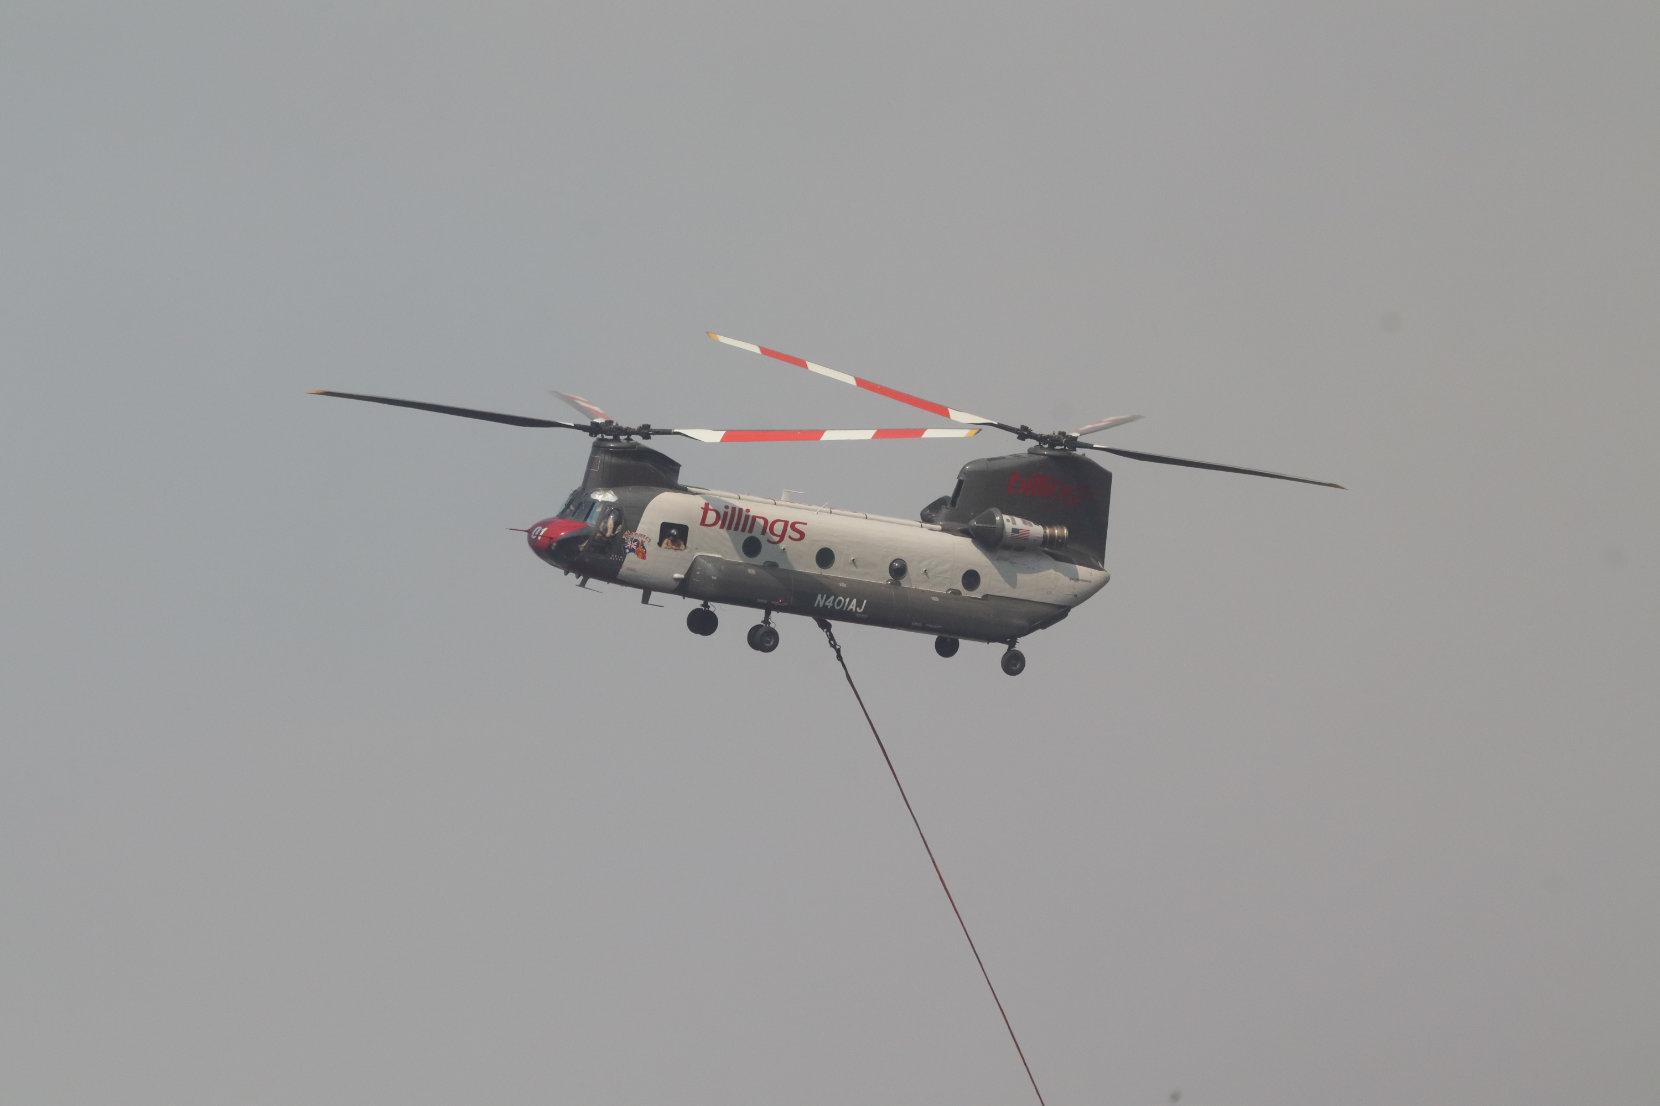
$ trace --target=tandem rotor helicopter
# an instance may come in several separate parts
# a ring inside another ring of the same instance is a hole
[[[787,613],[934,635],[937,654],[951,658],[964,640],[1005,645],[1000,667],[1011,676],[1026,668],[1018,640],[1055,624],[1108,583],[1104,559],[1112,474],[1078,451],[1096,451],[1141,461],[1342,488],[1331,482],[1097,445],[1084,437],[1139,419],[1138,415],[1111,417],[1068,431],[1042,432],[953,408],[762,346],[709,332],[711,339],[877,394],[959,424],[961,428],[762,430],[668,428],[624,425],[583,397],[554,393],[590,420],[583,424],[355,393],[315,390],[311,394],[358,400],[524,427],[575,429],[592,438],[586,473],[557,514],[524,530],[531,550],[540,560],[571,575],[641,590],[644,604],[657,592],[698,601],[685,620],[692,633],[706,637],[717,630],[716,603],[761,611],[761,621],[748,630],[748,645],[767,654],[780,644],[772,616]],[[957,439],[974,437],[987,427],[1033,443],[1025,452],[973,460],[962,466],[953,491],[928,504],[914,521],[682,485],[677,461],[642,443],[666,435],[719,444],[894,439]]]

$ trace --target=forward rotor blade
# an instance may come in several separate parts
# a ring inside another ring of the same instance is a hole
[[[724,336],[711,331],[707,334],[714,341],[780,361],[839,382],[869,391],[910,406],[956,422],[973,425],[992,426],[1013,431],[1014,428],[990,419],[959,410],[891,388],[873,381],[837,371],[770,348]]]
[[[602,409],[596,405],[582,397],[550,389],[551,393],[573,408],[588,416],[592,420],[598,422],[615,422],[616,420]]]
[[[565,428],[585,430],[582,426],[565,422],[408,400],[318,389],[312,390],[309,394],[377,403],[524,427],[539,428]]]
[[[1136,460],[1199,469],[1263,477],[1346,490],[1343,485],[1335,483],[1252,469],[1100,446],[1089,443],[1077,442],[1077,447],[1109,453]]]
[[[761,430],[747,429],[678,429],[671,431],[652,431],[656,433],[672,433],[706,443],[721,444],[788,442],[847,441],[913,439],[959,439],[972,437],[980,432],[978,427],[965,429],[949,428],[889,428],[856,430],[810,429]]]
[[[1072,434],[1077,438],[1142,419],[1142,415],[1128,415],[1108,418],[1088,424],[1073,431]]]

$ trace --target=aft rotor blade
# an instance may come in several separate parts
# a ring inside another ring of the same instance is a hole
[[[386,397],[349,393],[318,389],[312,390],[309,394],[356,400],[427,411],[522,427],[587,429],[578,425],[565,422],[444,405]]]
[[[773,430],[741,429],[678,429],[653,433],[672,433],[702,442],[718,444],[919,439],[960,439],[972,437],[980,432],[978,427],[965,429],[951,428],[892,428],[847,430],[827,429],[791,429]]]
[[[1142,419],[1142,415],[1127,415],[1123,416],[1112,417],[1088,424],[1073,431],[1072,434],[1077,438]]]
[[[972,425],[997,427],[1013,431],[1014,428],[993,420],[959,410],[891,388],[873,381],[837,371],[770,348],[724,336],[711,331],[708,335],[713,341],[762,355],[848,385],[863,389],[952,421]]]
[[[581,412],[596,422],[616,422],[614,418],[598,406],[582,397],[550,389],[551,393],[573,408]]]
[[[1100,446],[1089,443],[1077,442],[1078,447],[1109,453],[1135,460],[1199,469],[1263,477],[1346,490],[1343,485],[1335,483],[1271,472],[1213,463]]]

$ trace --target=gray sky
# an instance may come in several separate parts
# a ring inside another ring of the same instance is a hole
[[[826,5],[8,4],[0,9],[0,493],[7,534],[0,551],[0,1101],[23,1103],[997,1103],[1029,1100],[1021,1071],[828,651],[803,619],[766,658],[745,648],[738,611],[707,641],[685,632],[684,603],[578,592],[507,533],[553,511],[581,471],[583,439],[306,398],[318,386],[557,416],[548,386],[584,393],[625,418],[691,426],[908,425],[906,410],[708,343],[713,327],[973,410],[1048,426],[1143,412],[1112,444],[1345,481],[1348,493],[1119,462],[1106,592],[1027,646],[1028,673],[1009,681],[983,646],[940,662],[926,637],[849,629],[841,636],[1053,1104],[1185,1104],[1654,1102],[1660,1093],[1660,817],[1655,350],[1660,347],[1660,10],[1652,4]],[[999,441],[671,449],[691,481],[910,516]]]

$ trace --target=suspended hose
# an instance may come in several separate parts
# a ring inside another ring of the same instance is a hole
[[[957,920],[1014,1046],[1040,1106],[1047,1106],[1004,1006],[990,978],[984,962],[978,950],[905,790],[893,761],[853,679],[831,625],[827,620],[819,618],[814,620],[824,633],[862,712],[913,823],[941,887]]]

